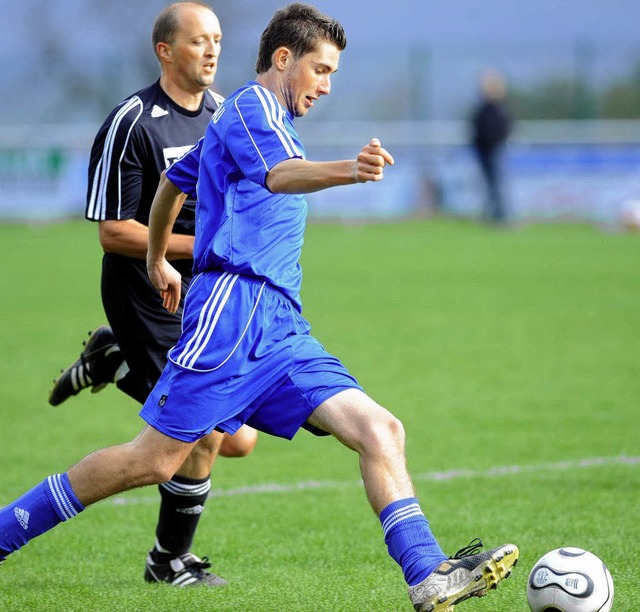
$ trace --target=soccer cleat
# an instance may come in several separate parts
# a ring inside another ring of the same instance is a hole
[[[476,539],[449,559],[443,562],[426,578],[420,583],[409,588],[409,597],[416,612],[453,612],[455,605],[471,597],[483,597],[490,589],[495,589],[501,580],[508,578],[518,559],[519,551],[515,545],[509,544],[498,547],[483,553],[478,552],[482,546],[481,539]]]
[[[200,559],[195,555],[189,552],[173,559],[167,563],[155,563],[149,553],[147,557],[144,575],[145,581],[152,583],[168,583],[175,587],[198,586],[220,587],[227,584],[226,580],[212,573],[205,570],[211,567],[207,557]]]
[[[115,371],[123,360],[119,357],[120,349],[110,327],[102,325],[89,334],[89,338],[83,342],[84,348],[76,361],[61,373],[59,377],[55,380],[48,399],[50,405],[57,406],[70,397],[77,394],[85,388],[92,387],[92,392],[96,393],[105,387],[109,382],[113,382]]]

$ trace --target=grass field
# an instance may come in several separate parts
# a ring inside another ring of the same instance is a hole
[[[408,461],[424,509],[445,550],[451,554],[479,535],[488,547],[511,541],[520,546],[521,560],[512,577],[487,598],[461,603],[460,610],[519,612],[527,610],[525,587],[531,565],[547,550],[568,545],[586,547],[606,561],[616,584],[615,612],[640,611],[640,419],[638,415],[640,338],[640,236],[604,234],[582,225],[531,226],[512,231],[495,231],[472,223],[440,220],[365,226],[312,225],[308,231],[303,263],[305,312],[325,346],[340,357],[374,398],[400,416],[407,430]],[[214,471],[212,497],[202,518],[194,552],[212,557],[215,570],[231,582],[219,590],[179,590],[142,582],[144,555],[153,542],[158,494],[150,487],[99,504],[11,556],[0,570],[0,610],[353,611],[408,611],[410,607],[401,573],[386,553],[379,524],[364,500],[355,456],[330,438],[317,439],[303,431],[292,443],[262,436],[254,453],[245,459],[220,459]],[[112,387],[95,396],[86,392],[54,410],[45,401],[52,377],[77,356],[84,335],[103,320],[98,277],[100,257],[95,226],[81,221],[53,226],[0,226],[2,293],[0,297],[0,447],[2,451],[0,506],[51,473],[64,470],[90,450],[130,439],[141,427],[135,404]]]

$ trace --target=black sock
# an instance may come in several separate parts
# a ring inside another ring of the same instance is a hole
[[[190,550],[198,523],[211,487],[210,476],[200,479],[187,478],[176,475],[169,481],[159,485],[161,500],[158,525],[156,531],[156,545],[151,554],[155,563],[164,563]]]
[[[122,352],[118,344],[116,344],[106,349],[93,363],[93,369],[88,372],[94,384],[105,383],[111,383],[115,382],[115,376],[119,368],[121,368],[125,362]]]

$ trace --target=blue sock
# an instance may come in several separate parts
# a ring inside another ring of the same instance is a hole
[[[77,498],[70,485],[68,477],[65,473],[50,476],[20,497],[0,510],[0,551],[0,561],[2,556],[17,550],[34,538],[53,528],[58,524],[75,516],[85,508]]]
[[[427,520],[424,515],[416,498],[407,498],[393,502],[383,509],[380,516],[386,544],[390,555],[401,567],[406,581],[409,586],[413,586],[421,582],[443,561],[447,558],[440,547],[431,531]]]

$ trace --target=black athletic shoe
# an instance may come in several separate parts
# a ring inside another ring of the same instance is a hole
[[[476,539],[449,559],[443,562],[426,578],[419,584],[409,588],[409,597],[416,612],[453,612],[455,605],[473,596],[482,597],[491,589],[495,589],[501,580],[508,578],[517,562],[519,551],[515,545],[509,544],[498,547],[483,553],[478,552],[482,546],[481,540]]]
[[[120,349],[110,327],[102,325],[89,334],[89,338],[83,342],[84,348],[77,360],[61,373],[59,377],[55,380],[48,399],[50,405],[57,406],[70,397],[77,394],[85,388],[92,387],[92,392],[96,393],[112,382],[117,368],[123,360],[119,357]]]
[[[227,584],[226,580],[206,570],[211,567],[207,557],[201,559],[189,552],[173,559],[167,563],[154,563],[150,553],[147,557],[144,575],[145,581],[152,583],[168,583],[175,587],[198,586],[220,587]]]

